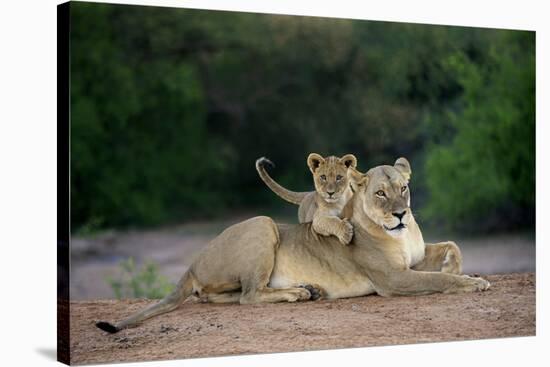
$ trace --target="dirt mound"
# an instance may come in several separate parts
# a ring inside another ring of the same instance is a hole
[[[80,364],[127,361],[143,361],[197,357],[344,348],[417,343],[535,335],[535,273],[487,276],[492,285],[488,291],[480,293],[385,298],[373,296],[327,301],[254,305],[187,303],[174,312],[145,321],[142,325],[112,335],[95,328],[95,322],[101,320],[117,320],[153,302],[149,300],[112,300],[80,301],[71,303],[71,362]]]

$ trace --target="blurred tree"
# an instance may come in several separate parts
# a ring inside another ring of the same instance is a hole
[[[535,48],[534,34],[525,32],[503,32],[500,38],[490,47],[483,60],[476,62],[463,53],[458,53],[447,59],[447,71],[456,75],[463,88],[457,106],[447,111],[448,120],[454,132],[448,143],[432,144],[428,149],[426,164],[426,178],[430,196],[424,212],[429,218],[456,228],[484,229],[505,228],[521,225],[534,226],[535,188]]]
[[[161,54],[153,55],[155,32],[150,33],[146,48],[137,38],[145,35],[139,30],[128,33],[136,38],[126,36],[123,29],[133,17],[124,18],[118,8],[105,5],[75,3],[73,9],[73,24],[71,36],[71,171],[72,228],[86,227],[118,226],[132,224],[157,224],[175,217],[189,217],[189,213],[198,208],[204,213],[208,213],[211,204],[216,203],[216,192],[208,192],[213,183],[209,176],[224,173],[224,167],[216,162],[213,148],[217,142],[207,135],[205,102],[202,88],[195,66],[184,61],[174,62]],[[136,49],[132,47],[133,40],[139,45]]]
[[[525,60],[511,61],[499,75],[495,70],[502,61],[495,52],[511,55],[519,43],[533,43],[525,52],[534,54],[534,40],[516,41],[503,37],[508,31],[470,28],[288,16],[85,3],[72,3],[71,46],[71,115],[72,119],[71,172],[72,228],[83,230],[105,227],[152,225],[210,215],[221,210],[257,206],[285,207],[260,181],[254,169],[255,158],[266,155],[278,165],[272,173],[280,183],[297,190],[313,189],[305,159],[312,150],[324,155],[357,154],[360,169],[393,162],[399,156],[408,156],[420,178],[414,181],[415,206],[422,206],[428,193],[432,202],[426,216],[450,205],[436,187],[436,155],[453,154],[436,152],[438,144],[460,144],[460,149],[470,149],[466,138],[459,138],[462,119],[475,120],[472,92],[487,96],[508,72],[522,85],[532,84],[531,75],[522,71]],[[534,158],[534,146],[526,139],[523,148],[504,153],[500,176],[510,173],[526,175],[511,167]],[[524,103],[521,89],[497,96],[515,104]],[[483,110],[498,109],[497,97],[476,101]],[[533,210],[534,202],[518,198],[510,204]],[[528,178],[502,190],[515,190],[531,183]],[[472,158],[485,143],[478,141],[471,144]],[[491,82],[474,86],[475,73]],[[503,122],[484,114],[487,126]],[[423,172],[432,174],[424,186]],[[459,217],[475,208],[469,205]],[[466,164],[482,167],[471,159]],[[507,122],[522,119],[509,116]],[[432,144],[426,151],[426,141]]]

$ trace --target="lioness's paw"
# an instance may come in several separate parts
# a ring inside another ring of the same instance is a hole
[[[479,283],[478,284],[478,290],[484,291],[490,288],[490,282],[484,279],[480,278],[475,278],[473,279],[477,279]]]
[[[311,294],[309,290],[305,288],[296,288],[292,290],[292,296],[296,296],[291,298],[290,302],[299,301],[309,300],[311,298]]]
[[[314,286],[310,284],[305,284],[307,285],[301,285],[300,288],[304,288],[308,290],[310,294],[310,296],[309,300],[311,300],[313,301],[321,299],[323,297],[324,293],[322,289],[318,287]]]
[[[482,278],[475,277],[471,277],[466,275],[462,276],[467,279],[469,287],[467,287],[469,291],[483,291],[487,290],[490,286],[490,283],[486,280]]]
[[[353,237],[354,231],[353,226],[349,221],[348,219],[343,219],[342,222],[342,228],[341,233],[338,237],[340,241],[343,245],[348,245],[351,241]]]

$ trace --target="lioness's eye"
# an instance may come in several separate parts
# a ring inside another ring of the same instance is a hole
[[[401,189],[401,192],[405,192],[407,190],[407,186],[403,186]]]
[[[326,175],[321,175],[320,177],[324,182],[326,179]]]
[[[384,191],[380,190],[376,192],[376,195],[381,197],[385,197],[385,195]]]
[[[341,175],[337,175],[336,178],[337,181],[340,181],[343,177]]]

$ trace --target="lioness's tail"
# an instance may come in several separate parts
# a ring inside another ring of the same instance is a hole
[[[193,276],[188,270],[178,283],[174,291],[157,303],[149,306],[142,310],[117,323],[113,324],[103,321],[97,322],[96,326],[101,329],[110,333],[115,333],[127,327],[134,326],[142,321],[157,315],[169,312],[175,309],[186,299],[190,296],[193,291]]]
[[[274,168],[274,164],[268,159],[264,157],[262,157],[256,160],[256,168],[258,172],[260,177],[269,188],[276,194],[280,197],[289,202],[294,204],[299,205],[308,193],[309,192],[297,192],[291,191],[283,187],[273,180],[268,174],[265,169],[265,166],[268,165]]]

